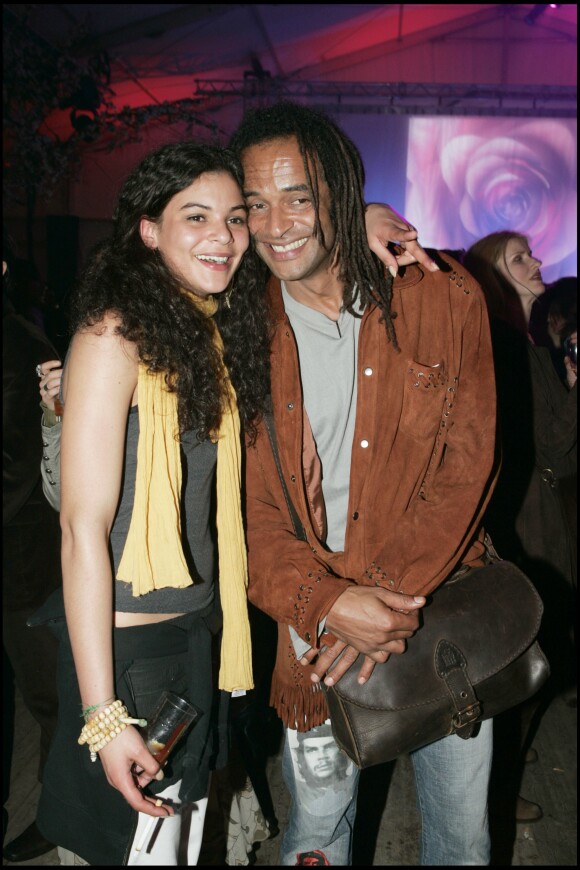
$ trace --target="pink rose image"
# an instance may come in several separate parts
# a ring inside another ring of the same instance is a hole
[[[562,261],[577,250],[576,211],[576,120],[558,119],[484,118],[453,118],[413,118],[410,123],[405,216],[419,228],[422,243],[433,247],[454,249],[467,248],[476,240],[496,230],[508,229],[520,232],[528,237],[534,252],[547,268]]]

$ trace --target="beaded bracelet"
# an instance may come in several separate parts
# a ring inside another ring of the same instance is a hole
[[[78,739],[78,744],[88,743],[91,761],[95,762],[99,751],[124,730],[129,723],[145,727],[147,723],[144,719],[129,718],[127,708],[120,700],[116,700],[106,707],[92,719],[85,724]]]

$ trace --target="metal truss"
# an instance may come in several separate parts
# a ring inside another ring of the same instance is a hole
[[[287,81],[265,74],[262,78],[247,74],[243,80],[195,80],[195,97],[213,102],[221,98],[242,98],[247,106],[267,105],[282,99],[307,100],[319,107],[331,112],[415,115],[475,115],[496,116],[577,117],[577,91],[575,86],[452,84],[336,82]]]

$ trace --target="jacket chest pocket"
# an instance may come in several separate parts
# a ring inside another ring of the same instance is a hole
[[[443,361],[434,365],[429,365],[409,360],[406,369],[400,423],[400,429],[406,433],[417,438],[433,438],[438,431],[441,421],[446,394],[448,378]]]

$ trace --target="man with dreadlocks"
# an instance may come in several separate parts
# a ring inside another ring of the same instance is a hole
[[[282,471],[308,541],[296,537],[264,423],[247,452],[247,523],[251,600],[279,623],[278,651],[270,698],[287,729],[283,772],[292,797],[291,812],[281,849],[280,865],[308,864],[313,852],[335,865],[351,864],[358,770],[347,797],[326,788],[325,797],[311,800],[296,764],[296,732],[315,732],[329,717],[320,681],[337,681],[361,652],[360,682],[368,681],[376,664],[402,652],[419,625],[419,612],[428,594],[459,566],[483,564],[484,546],[480,520],[493,486],[495,427],[495,391],[492,354],[484,298],[478,284],[451,258],[440,254],[441,271],[410,265],[394,281],[368,247],[365,227],[364,170],[356,147],[326,115],[288,102],[247,114],[231,143],[242,158],[251,231],[259,255],[273,274],[267,290],[273,324],[271,394]],[[443,739],[412,754],[423,826],[421,864],[488,864],[487,793],[492,750],[490,720],[473,740]]]

